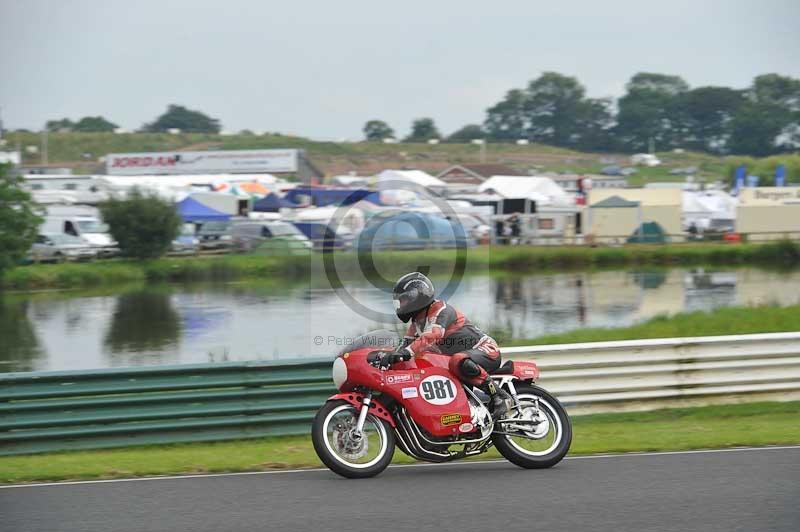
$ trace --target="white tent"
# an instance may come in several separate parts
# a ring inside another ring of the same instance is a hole
[[[391,181],[409,182],[426,188],[439,187],[444,187],[448,186],[445,182],[425,172],[418,170],[385,170],[378,175],[379,189],[381,182],[385,183]]]
[[[420,196],[429,195],[432,189],[438,188],[442,189],[446,187],[446,183],[422,171],[416,170],[386,170],[377,175],[381,202],[386,205],[405,205],[415,201]]]
[[[353,175],[338,175],[331,178],[330,182],[335,185],[339,185],[347,187],[368,187],[370,179],[369,177]]]
[[[682,206],[682,211],[684,226],[688,226],[693,223],[697,226],[703,228],[707,228],[712,220],[731,220],[735,219],[737,200],[725,192],[718,190],[702,191],[683,191]]]
[[[339,228],[357,234],[362,230],[365,224],[365,215],[364,211],[356,205],[343,208],[333,206],[319,207],[314,207],[303,209],[296,209],[289,213],[284,217],[287,221],[308,222],[321,222],[326,224],[330,224],[338,218],[338,224]]]
[[[564,206],[573,204],[572,200],[565,190],[552,179],[548,177],[522,176],[493,176],[481,184],[478,188],[478,192],[496,194],[504,198],[527,198],[535,201],[542,205],[553,205]]]

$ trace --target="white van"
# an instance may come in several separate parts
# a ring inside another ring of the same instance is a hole
[[[118,253],[117,245],[109,233],[108,226],[95,216],[84,214],[49,214],[40,229],[41,233],[65,234],[81,238],[97,251],[99,256],[111,256]]]

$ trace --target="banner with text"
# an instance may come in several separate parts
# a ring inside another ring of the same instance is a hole
[[[171,152],[131,153],[110,154],[106,156],[106,172],[110,175],[185,174],[234,173],[275,173],[296,172],[298,167],[298,150],[228,150],[224,151],[193,151]]]

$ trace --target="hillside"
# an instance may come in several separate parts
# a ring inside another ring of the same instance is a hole
[[[103,165],[97,160],[107,153],[181,150],[297,148],[306,150],[310,160],[328,176],[351,172],[368,175],[387,168],[410,167],[436,173],[452,164],[480,162],[481,147],[473,144],[402,144],[317,142],[302,138],[276,134],[260,135],[160,134],[130,133],[123,134],[101,133],[52,133],[47,136],[50,166],[70,166],[80,173],[102,172]],[[505,164],[525,172],[558,172],[595,173],[605,166],[612,164],[626,165],[629,156],[621,154],[584,153],[543,145],[488,144],[485,150],[486,162]],[[731,159],[698,153],[668,153],[656,154],[665,164],[657,168],[640,168],[638,174],[628,180],[634,185],[649,180],[682,180],[683,176],[669,175],[669,169],[693,166],[699,169],[699,176],[708,180],[727,178],[733,164],[741,158]],[[16,132],[6,135],[8,147],[41,146],[41,134]],[[41,162],[41,154],[25,152],[25,164],[37,164]]]

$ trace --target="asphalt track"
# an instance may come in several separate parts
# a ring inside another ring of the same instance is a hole
[[[800,531],[800,447],[777,447],[760,449],[583,457],[569,458],[551,470],[525,471],[505,462],[464,463],[448,465],[391,467],[376,479],[353,481],[320,470],[37,485],[0,488],[0,530],[5,532],[184,531],[198,532],[249,531],[422,531],[479,530],[502,532],[521,530],[574,531]]]

